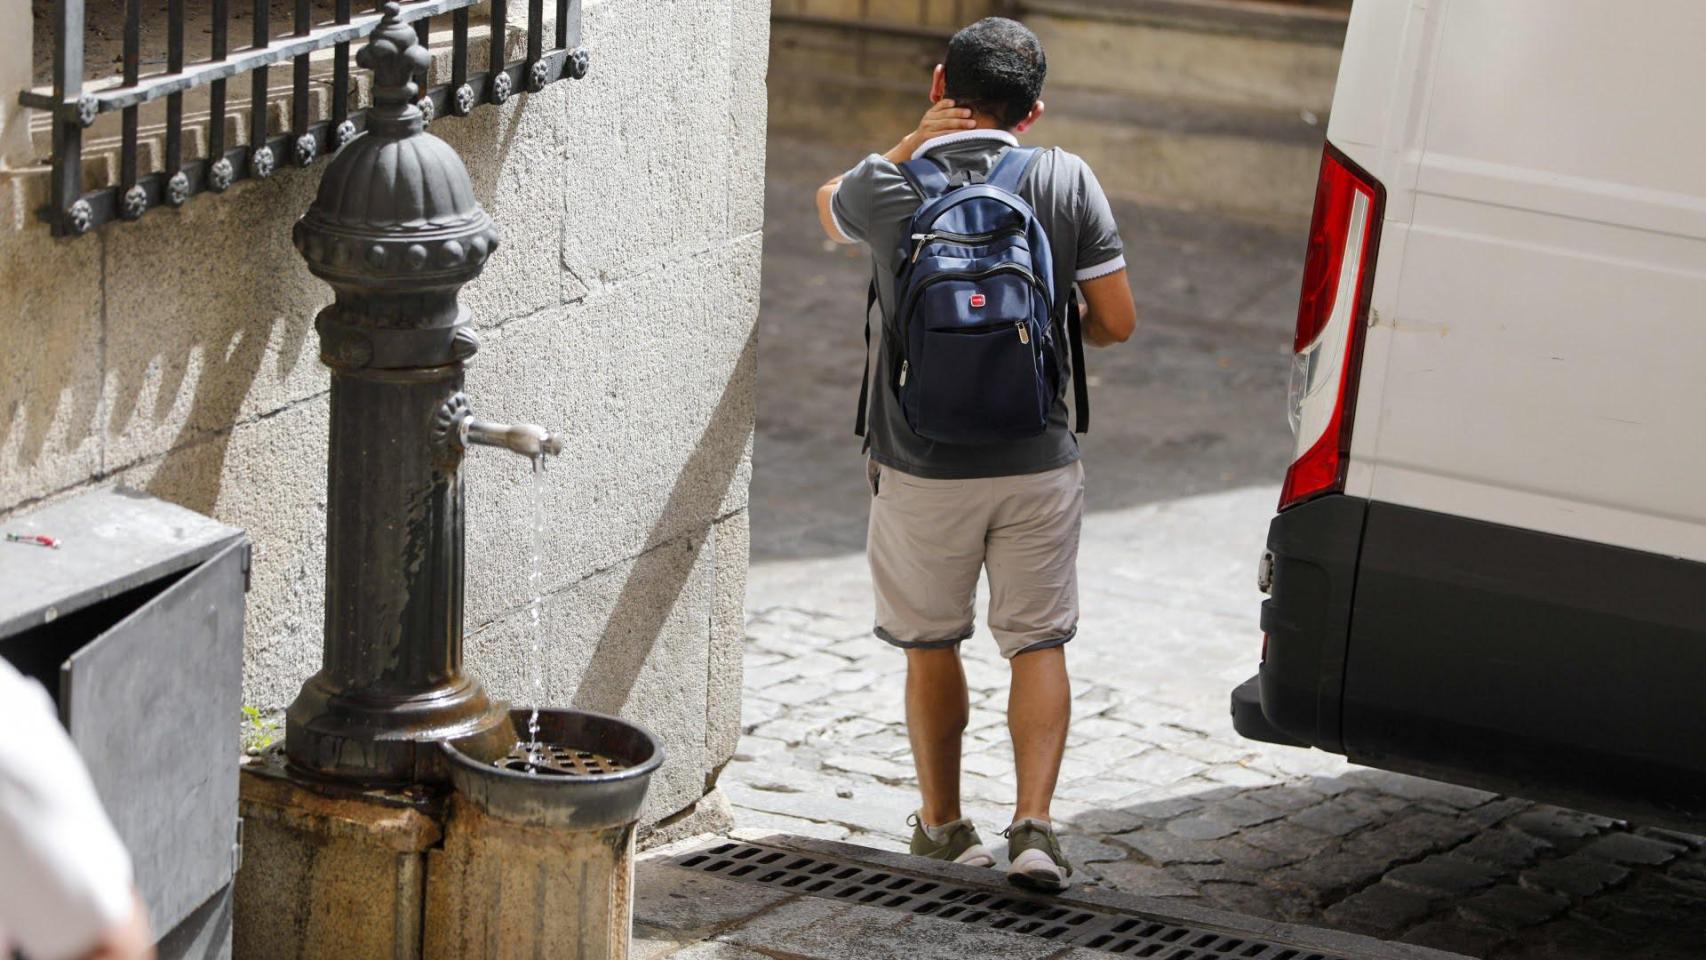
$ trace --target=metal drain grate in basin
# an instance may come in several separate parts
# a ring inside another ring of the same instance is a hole
[[[1342,960],[1346,958],[1255,938],[1148,917],[1096,910],[1016,893],[1000,892],[904,874],[813,855],[731,840],[674,857],[675,865],[730,878],[789,889],[808,895],[880,907],[1019,933],[1123,956],[1167,960]]]
[[[617,772],[625,768],[624,764],[612,758],[588,751],[542,743],[533,744],[518,742],[505,757],[496,762],[497,766],[517,772],[532,772],[543,775],[570,777],[584,777]]]

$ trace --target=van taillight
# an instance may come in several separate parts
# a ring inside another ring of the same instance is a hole
[[[1280,502],[1280,510],[1321,494],[1343,490],[1362,345],[1384,201],[1384,187],[1329,143],[1323,153],[1311,224],[1296,326],[1289,415],[1298,451],[1286,475]]]

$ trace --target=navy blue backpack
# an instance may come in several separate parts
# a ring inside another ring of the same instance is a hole
[[[1046,430],[1060,372],[1054,323],[1056,298],[1050,244],[1030,205],[1017,194],[1023,176],[1039,149],[1010,148],[983,182],[950,183],[946,170],[928,157],[909,160],[899,167],[924,199],[901,241],[895,287],[895,343],[886,345],[896,356],[894,389],[907,424],[919,436],[938,442],[966,445],[1008,442],[1038,436]],[[1088,415],[1077,304],[1069,292],[1068,334],[1072,353],[1078,433],[1087,429]],[[869,375],[861,391],[856,432],[864,434]],[[869,305],[875,298],[874,282],[867,305],[867,367],[870,336]]]

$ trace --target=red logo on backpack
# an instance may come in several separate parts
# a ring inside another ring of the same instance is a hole
[[[985,295],[980,292],[974,292],[970,295],[969,302],[970,307],[975,308],[981,308],[985,306],[986,300]]]

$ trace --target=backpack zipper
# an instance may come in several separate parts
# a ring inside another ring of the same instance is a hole
[[[1025,321],[1013,321],[998,320],[998,321],[942,328],[929,331],[931,335],[948,335],[953,336],[990,334],[1010,328],[1016,329],[1021,343],[1030,344],[1030,335]]]
[[[934,240],[941,240],[964,245],[973,245],[987,243],[1006,235],[1020,235],[1024,231],[1016,227],[1009,227],[1001,230],[980,234],[961,234],[944,231],[925,233],[915,233],[910,236],[916,244],[910,262],[917,262],[925,245]]]
[[[1012,263],[1006,263],[974,273],[944,273],[931,278],[913,289],[903,311],[899,312],[899,317],[904,325],[900,331],[904,335],[907,331],[912,313],[924,289],[931,285],[946,280],[978,280],[1002,273],[1014,273],[1021,277],[1042,293],[1042,284],[1033,272],[1020,265]],[[1052,304],[1045,295],[1045,312],[1052,317]]]
[[[1043,285],[1033,272],[1017,264],[1005,263],[979,272],[966,274],[944,274],[931,278],[911,291],[905,310],[899,313],[901,341],[903,345],[908,337],[911,317],[924,288],[944,280],[976,280],[1003,273],[1013,273],[1022,277],[1041,293]],[[910,365],[909,359],[904,356],[896,387],[905,386]],[[1016,321],[1015,325],[1022,343],[1030,346],[1031,342],[1024,321]],[[1044,295],[1046,312],[1052,317],[1052,305]]]

